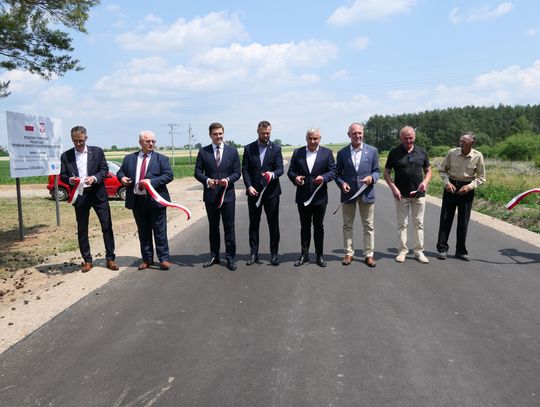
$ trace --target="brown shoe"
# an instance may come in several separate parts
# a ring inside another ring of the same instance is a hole
[[[115,271],[119,270],[119,266],[117,264],[114,260],[107,260],[106,265],[107,268],[111,270]]]
[[[376,263],[373,257],[366,257],[365,259],[365,263],[368,267],[372,267],[372,268],[376,266]]]
[[[353,256],[347,255],[346,254],[342,260],[342,265],[349,265],[353,260]]]
[[[85,273],[91,270],[93,266],[92,262],[83,262],[81,266],[81,272],[84,273]]]
[[[170,266],[171,265],[169,261],[164,261],[160,262],[159,266],[161,270],[169,270]]]
[[[151,263],[147,261],[143,261],[137,268],[139,269],[137,270],[144,270],[150,267]]]

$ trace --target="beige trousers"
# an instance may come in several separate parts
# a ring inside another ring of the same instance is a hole
[[[353,227],[357,205],[358,205],[362,224],[363,226],[363,244],[364,242],[363,253],[363,257],[373,257],[374,251],[374,229],[373,225],[374,221],[374,203],[365,203],[359,198],[356,203],[344,204],[342,205],[343,217],[343,233],[344,249],[346,254],[353,256],[355,251],[353,243]]]
[[[415,254],[424,251],[424,224],[423,226],[425,207],[425,197],[419,198],[402,198],[402,201],[395,200],[398,235],[398,251],[408,253],[407,240],[407,228],[409,220],[409,213],[413,224],[414,247],[413,250]]]

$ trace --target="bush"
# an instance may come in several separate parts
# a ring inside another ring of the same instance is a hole
[[[428,155],[431,157],[446,157],[447,154],[450,149],[448,146],[442,146],[438,145],[440,146],[433,146],[428,149]]]
[[[491,158],[495,157],[495,152],[493,147],[487,145],[484,145],[474,148],[479,151],[483,154],[484,158]]]
[[[540,154],[540,135],[529,132],[526,133],[521,133],[513,135],[509,137],[495,146],[495,152],[497,156],[502,159],[517,161],[530,161],[535,155]]]
[[[537,168],[540,168],[540,154],[538,154],[533,157],[533,159],[534,163]]]

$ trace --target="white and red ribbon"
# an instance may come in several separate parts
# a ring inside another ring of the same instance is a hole
[[[82,182],[81,178],[75,178],[75,183],[72,188],[68,198],[68,203],[74,204],[75,203],[78,196],[83,194],[84,188],[84,182]]]
[[[221,194],[217,207],[218,209],[222,207],[224,201],[226,190],[227,192],[228,184],[228,180],[226,179],[224,179],[225,183],[225,185]]]
[[[309,199],[303,203],[304,206],[308,206],[312,201],[317,193],[323,185],[324,184],[324,180],[322,183],[318,185],[318,186],[313,193]]]
[[[261,192],[260,191],[259,197],[256,203],[256,207],[259,207],[261,203],[262,199],[262,197],[269,184],[272,179],[272,174],[268,171],[264,173],[263,176],[266,180],[267,183]]]
[[[187,220],[191,219],[192,214],[190,210],[186,207],[180,204],[176,204],[168,201],[161,196],[154,188],[149,181],[143,180],[139,183],[144,186],[144,187],[153,199],[160,204],[164,206],[175,208],[182,210],[187,216]]]
[[[513,207],[517,205],[522,199],[529,195],[533,193],[540,193],[540,188],[534,188],[517,195],[510,201],[506,204],[506,208],[509,210],[513,209]]]
[[[353,196],[349,198],[340,204],[337,209],[333,212],[333,215],[335,215],[339,210],[342,206],[344,202],[345,203],[354,199],[357,197],[367,188],[368,184],[364,183]]]

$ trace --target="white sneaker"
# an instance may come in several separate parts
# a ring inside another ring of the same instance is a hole
[[[395,261],[401,263],[405,262],[406,257],[407,253],[408,252],[401,252],[397,255],[399,256],[396,256]]]
[[[419,252],[415,254],[415,258],[421,263],[422,263],[426,264],[430,262],[429,261],[427,257],[425,256],[423,252]]]

